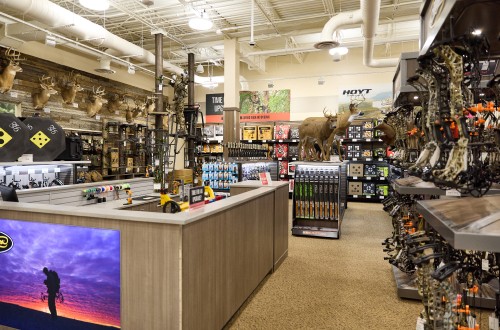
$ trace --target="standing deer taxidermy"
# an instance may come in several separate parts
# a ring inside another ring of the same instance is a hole
[[[2,72],[0,75],[0,93],[5,93],[11,90],[13,86],[15,77],[17,72],[21,72],[23,71],[19,64],[20,58],[21,53],[9,47],[5,52],[5,56],[7,57],[8,64],[4,67]]]
[[[321,157],[325,157],[325,153],[323,149],[323,141],[329,137],[336,127],[337,120],[337,116],[326,112],[326,107],[323,111],[324,117],[309,117],[304,120],[299,127],[299,159],[303,160],[302,154],[305,153],[305,160],[319,160],[314,145],[317,144],[321,152]]]
[[[84,91],[80,84],[78,80],[81,74],[75,74],[72,70],[71,73],[58,80],[58,84],[61,90],[61,96],[65,104],[73,104],[76,96],[77,92]]]
[[[100,85],[97,89],[97,90],[93,86],[92,92],[88,92],[87,106],[86,108],[88,116],[93,117],[101,110],[103,103],[103,96],[105,92],[104,88]]]
[[[34,109],[39,110],[43,109],[47,103],[51,95],[58,94],[54,87],[55,83],[54,78],[45,75],[41,77],[43,78],[39,78],[40,82],[40,89],[32,93],[32,98]]]
[[[119,111],[125,100],[124,96],[116,93],[112,93],[108,95],[108,101],[107,108],[109,112],[114,114],[117,111]]]

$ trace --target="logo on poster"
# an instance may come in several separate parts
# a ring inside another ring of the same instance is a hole
[[[2,232],[0,232],[0,253],[4,253],[9,251],[13,246],[13,242],[11,238],[6,234]]]

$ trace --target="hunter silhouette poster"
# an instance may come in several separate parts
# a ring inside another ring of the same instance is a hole
[[[120,232],[116,230],[101,229],[0,219],[0,264],[2,268],[0,275],[0,325],[21,329],[120,329]]]

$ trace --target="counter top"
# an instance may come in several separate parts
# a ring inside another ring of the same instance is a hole
[[[272,181],[267,185],[263,185],[260,180],[246,180],[248,181],[244,181],[230,184],[230,189],[231,187],[252,188],[269,188],[276,189],[280,187],[287,186],[288,188],[289,182],[287,181]]]
[[[186,225],[238,205],[259,197],[263,195],[272,194],[274,190],[266,188],[259,188],[235,196],[202,206],[198,208],[183,212],[174,214],[168,213],[146,212],[142,211],[129,211],[122,209],[115,209],[113,206],[120,208],[124,207],[125,199],[103,203],[84,206],[71,206],[28,203],[0,202],[0,214],[5,210],[23,211],[27,212],[56,214],[74,216],[103,218],[127,221],[149,222],[156,223],[180,225]],[[139,201],[131,205],[139,205]],[[149,201],[143,201],[142,203],[151,202]]]

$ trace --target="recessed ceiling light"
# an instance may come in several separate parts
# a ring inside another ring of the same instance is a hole
[[[83,6],[89,9],[99,11],[103,11],[109,9],[110,5],[109,1],[107,0],[79,0],[79,3]]]

